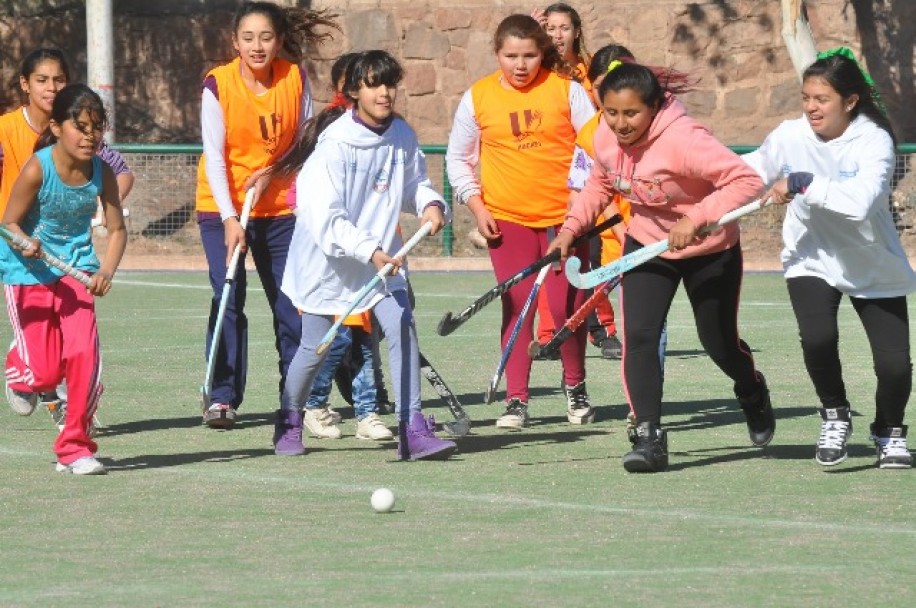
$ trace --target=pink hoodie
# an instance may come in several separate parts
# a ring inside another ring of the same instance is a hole
[[[622,193],[631,202],[632,216],[626,232],[643,245],[666,239],[670,229],[685,214],[699,227],[717,221],[723,214],[751,201],[763,191],[763,183],[754,170],[714,137],[707,129],[688,116],[682,103],[669,94],[646,134],[637,143],[623,147],[603,119],[594,136],[596,159],[592,172],[576,203],[568,212],[562,229],[578,234],[594,224],[597,216],[608,205],[618,177],[631,185],[631,191]],[[697,256],[726,250],[738,243],[739,231],[737,223],[732,223],[701,241],[680,251],[668,251],[662,257],[675,259]]]

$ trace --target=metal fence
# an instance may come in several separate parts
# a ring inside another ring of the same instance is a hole
[[[201,146],[197,144],[117,144],[116,148],[124,155],[136,177],[135,186],[125,204],[130,209],[129,228],[134,243],[139,238],[157,247],[173,250],[184,248],[199,249],[199,238],[194,217],[196,178]],[[903,144],[898,149],[896,168],[892,184],[892,212],[905,243],[916,240],[916,177],[911,169],[916,153],[916,144]],[[474,245],[469,236],[475,225],[471,213],[463,206],[457,206],[453,224],[436,236],[426,240],[417,252],[422,255],[467,256],[481,256],[487,253]],[[754,242],[779,242],[783,208],[769,208],[742,221],[745,247],[752,246]],[[445,145],[429,145],[421,147],[426,155],[430,179],[450,203],[451,189],[444,171]],[[404,215],[403,221],[405,233],[415,229],[417,220]],[[744,153],[754,150],[756,146],[731,146],[737,153]]]

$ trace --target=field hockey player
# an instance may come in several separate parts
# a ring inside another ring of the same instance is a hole
[[[757,196],[763,188],[760,179],[744,162],[690,117],[674,93],[691,90],[688,76],[669,69],[653,69],[624,60],[609,72],[599,88],[604,118],[595,133],[595,166],[552,247],[565,253],[576,234],[591,226],[616,192],[627,197],[633,217],[628,225],[624,245],[624,254],[667,238],[670,251],[624,274],[622,285],[622,310],[624,318],[623,386],[636,420],[632,451],[623,457],[624,468],[632,472],[657,472],[668,467],[667,437],[660,424],[663,379],[658,354],[658,346],[667,313],[679,284],[683,282],[694,313],[700,340],[713,362],[734,382],[734,392],[746,415],[751,443],[764,447],[773,437],[775,422],[764,376],[756,371],[749,347],[739,337],[737,323],[738,304],[743,267],[736,222],[707,237],[697,238],[701,228]],[[656,73],[662,73],[663,87]]]
[[[16,235],[30,239],[30,247],[0,247],[0,270],[15,340],[6,360],[6,395],[14,411],[27,416],[36,406],[41,392],[54,390],[61,381],[66,381],[68,401],[67,417],[54,445],[58,471],[84,475],[106,473],[105,467],[95,458],[97,444],[90,438],[89,428],[103,388],[100,382],[101,357],[93,297],[107,294],[126,245],[127,235],[123,222],[116,179],[109,166],[95,155],[107,118],[101,99],[85,85],[75,84],[61,89],[54,98],[47,130],[39,140],[37,152],[29,159],[15,182],[3,218],[4,226]],[[92,245],[91,221],[96,211],[98,198],[103,202],[109,232],[108,249],[101,264]],[[38,259],[42,248],[76,269],[91,275],[87,286]]]
[[[213,428],[233,427],[238,409],[244,399],[248,368],[248,320],[245,314],[247,281],[244,265],[249,250],[272,313],[280,376],[278,400],[282,400],[288,366],[299,344],[300,314],[279,288],[296,219],[284,200],[292,177],[271,174],[266,170],[289,151],[303,122],[313,114],[309,82],[301,63],[307,44],[324,41],[329,35],[321,29],[337,27],[328,14],[294,7],[281,7],[271,2],[244,2],[233,16],[232,43],[238,57],[209,71],[202,84],[201,127],[203,150],[198,172],[196,203],[197,219],[213,291],[206,337],[206,359],[214,367],[212,387],[202,405],[203,423]],[[212,344],[229,261],[237,245],[241,246],[240,270],[227,296],[219,343]],[[248,188],[255,187],[254,206],[246,226],[241,227],[239,215]]]
[[[787,206],[783,229],[784,248],[781,255],[790,299],[797,321],[805,365],[820,401],[821,429],[815,452],[816,461],[827,467],[847,460],[847,441],[852,432],[852,406],[847,398],[839,354],[838,310],[842,297],[847,295],[864,328],[873,355],[877,389],[875,395],[875,415],[870,429],[876,448],[879,468],[911,468],[913,459],[907,447],[904,414],[913,383],[906,295],[916,290],[916,278],[902,246],[890,212],[890,181],[895,165],[895,137],[876,91],[848,48],[825,52],[804,72],[801,97],[804,116],[780,124],[756,151],[743,157],[770,186],[764,198]]]
[[[457,446],[434,435],[431,421],[422,415],[420,399],[420,366],[416,330],[407,296],[406,265],[391,255],[399,249],[398,223],[401,211],[416,213],[425,227],[418,234],[437,232],[445,224],[447,208],[440,194],[433,191],[415,133],[394,111],[397,86],[404,76],[401,65],[386,51],[366,51],[351,64],[344,91],[354,104],[348,109],[339,105],[322,110],[308,125],[292,153],[274,168],[278,174],[296,174],[298,217],[282,288],[301,312],[301,343],[291,364],[282,408],[278,411],[274,437],[275,452],[280,455],[304,454],[301,411],[325,357],[319,352],[334,324],[334,316],[372,310],[387,342],[399,427],[398,459],[413,460],[449,457]],[[378,283],[375,277],[387,267],[394,273]],[[362,301],[355,296],[366,293]]]
[[[448,176],[457,198],[474,214],[479,232],[488,240],[490,257],[497,281],[501,283],[545,255],[548,243],[548,230],[560,227],[567,209],[568,190],[565,182],[577,132],[595,112],[585,89],[571,78],[574,67],[566,64],[548,36],[533,17],[516,14],[503,19],[494,35],[494,52],[500,69],[476,82],[462,97],[454,118],[446,156]],[[573,424],[589,423],[595,418],[586,389],[585,350],[587,339],[584,326],[560,348],[568,419]],[[529,426],[529,381],[532,362],[525,348],[513,349],[506,365],[506,411],[496,421],[496,427],[515,431]],[[547,273],[546,284],[553,319],[565,319],[583,303],[587,294],[574,292],[559,269]],[[502,295],[503,310],[500,345],[504,351],[535,279],[532,275]],[[533,338],[533,320],[525,320],[516,339],[526,346]],[[587,244],[576,251],[587,263]],[[475,174],[479,163],[480,177]]]

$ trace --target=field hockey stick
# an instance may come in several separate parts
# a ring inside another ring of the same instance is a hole
[[[589,315],[612,290],[617,287],[621,279],[620,274],[609,281],[601,285],[579,308],[564,324],[562,328],[546,343],[542,347],[537,340],[532,341],[528,349],[529,355],[533,358],[551,358],[558,352],[560,347],[585,321]]]
[[[91,227],[93,228],[100,227],[103,222],[102,218],[98,216],[94,216],[91,221]],[[130,211],[126,208],[122,208],[122,215],[125,219],[130,216]]]
[[[470,432],[471,420],[456,397],[446,384],[440,375],[433,367],[421,351],[419,355],[421,372],[439,396],[445,402],[456,421],[442,424],[443,430],[453,437],[463,437]]]
[[[63,261],[41,248],[40,251],[40,258],[48,265],[75,279],[88,288],[91,283],[90,276],[84,272]],[[33,247],[33,243],[19,235],[9,230],[6,225],[0,224],[0,236],[10,243],[22,249],[29,249]]]
[[[321,355],[329,348],[343,322],[362,301],[369,292],[390,273],[394,267],[394,263],[386,263],[353,298],[347,308],[337,319],[325,335],[316,349],[316,353]],[[432,222],[426,222],[421,227],[393,256],[396,260],[402,258],[418,244],[432,229]]]
[[[514,326],[511,334],[503,351],[495,373],[490,382],[484,396],[487,404],[492,403],[495,398],[495,393],[506,367],[508,360],[529,310],[536,299],[541,286],[545,279],[551,266],[543,266],[537,276],[533,286]]]
[[[645,246],[611,263],[581,275],[579,271],[581,265],[580,260],[574,256],[570,256],[567,260],[565,270],[569,282],[575,287],[581,289],[591,288],[616,276],[626,272],[666,252],[669,248],[669,241],[667,239]],[[717,222],[704,226],[698,234],[707,234],[760,209],[770,204],[769,201],[762,203],[757,200],[724,214]]]
[[[235,279],[237,268],[241,255],[241,243],[237,243],[227,266],[226,275],[222,290],[217,317],[214,325],[205,375],[204,382],[200,389],[200,399],[202,407],[206,409],[210,406],[209,402],[221,334],[229,298]],[[246,193],[239,221],[240,227],[245,230],[254,201],[255,188],[251,187]]]
[[[484,307],[505,293],[515,285],[547,265],[560,261],[559,253],[556,249],[491,289],[476,300],[464,310],[456,315],[446,312],[437,326],[437,333],[441,336],[447,336],[477,313]],[[622,221],[622,217],[618,214],[594,227],[574,240],[571,246],[575,246],[596,236],[608,228]]]

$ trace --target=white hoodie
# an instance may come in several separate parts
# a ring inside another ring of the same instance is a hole
[[[419,216],[428,204],[445,200],[432,187],[415,133],[402,119],[396,117],[384,133],[379,135],[355,120],[349,110],[330,125],[320,136],[315,150],[305,163],[296,180],[297,220],[284,273],[281,289],[301,311],[314,314],[335,315],[343,312],[357,292],[378,272],[370,260],[378,246],[391,256],[403,245],[397,230],[400,212],[408,212]],[[370,308],[391,291],[406,289],[404,269],[380,283],[353,312],[358,313]]]
[[[786,278],[806,276],[818,277],[845,294],[855,297],[884,298],[905,295],[916,290],[916,276],[910,266],[894,226],[889,207],[890,182],[895,162],[894,147],[889,134],[864,115],[855,118],[840,137],[824,142],[816,135],[805,117],[784,122],[769,135],[759,149],[742,157],[758,172],[767,186],[793,172],[807,172],[815,176],[804,194],[798,194],[788,206],[783,226],[784,248],[781,255]]]

